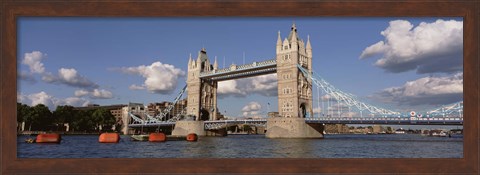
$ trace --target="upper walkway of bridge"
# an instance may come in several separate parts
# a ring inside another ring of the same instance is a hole
[[[275,73],[277,69],[276,64],[276,59],[272,59],[268,60],[259,62],[254,62],[249,64],[239,65],[232,64],[227,68],[220,69],[203,72],[200,73],[200,78],[205,79],[216,81],[221,81],[233,79],[244,78],[261,75],[273,73]]]

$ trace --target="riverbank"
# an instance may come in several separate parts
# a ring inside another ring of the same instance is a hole
[[[53,131],[24,131],[22,132],[17,132],[17,135],[35,135],[49,133],[55,133],[63,135],[99,135],[104,132],[71,132]],[[123,135],[123,133],[118,133],[121,135]]]

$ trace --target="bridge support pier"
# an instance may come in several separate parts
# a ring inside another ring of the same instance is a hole
[[[323,138],[323,134],[324,128],[322,124],[307,124],[304,118],[291,118],[277,117],[267,118],[267,128],[266,137],[269,138]]]
[[[174,128],[172,132],[172,136],[185,136],[191,133],[194,133],[198,135],[199,136],[206,136],[206,133],[204,129],[204,122],[202,121],[177,121]]]

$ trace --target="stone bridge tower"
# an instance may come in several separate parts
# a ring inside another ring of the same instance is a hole
[[[310,79],[306,78],[298,68],[297,65],[300,65],[312,73],[312,49],[309,38],[308,36],[306,45],[298,36],[297,29],[294,23],[289,34],[282,42],[279,31],[278,34],[276,49],[277,74],[278,84],[278,108],[280,117],[267,118],[267,127],[266,138],[323,138],[323,125],[319,124],[307,124],[304,118],[313,116],[313,112],[312,108],[313,104],[312,97],[312,83]]]
[[[305,77],[298,68],[297,63],[311,72],[312,68],[312,50],[308,36],[306,44],[299,38],[295,24],[293,24],[289,36],[282,41],[279,31],[276,47],[277,73],[278,83],[278,108],[280,116],[287,117],[287,118],[294,117],[305,118],[313,115],[312,104],[313,104],[312,97],[312,85],[311,80]]]
[[[215,81],[211,81],[205,80],[200,78],[200,73],[217,69],[218,68],[217,61],[212,65],[209,60],[206,51],[204,47],[199,52],[196,60],[192,60],[191,55],[190,56],[188,64],[187,87],[188,87],[187,92],[187,114],[195,116],[197,121],[200,120],[216,120],[217,107],[217,91],[218,83]]]

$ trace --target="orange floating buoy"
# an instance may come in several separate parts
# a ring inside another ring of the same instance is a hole
[[[194,142],[198,140],[198,138],[197,134],[193,133],[191,133],[186,136],[186,140],[189,141]]]
[[[38,134],[35,141],[38,143],[60,143],[61,139],[61,138],[60,134],[52,133],[50,134]]]
[[[149,142],[162,142],[166,141],[166,135],[163,133],[150,133],[149,136]]]
[[[102,133],[99,137],[99,142],[102,143],[118,143],[120,139],[120,137],[118,133]]]

